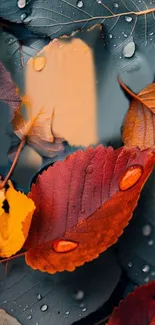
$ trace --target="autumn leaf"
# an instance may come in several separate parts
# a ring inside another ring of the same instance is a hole
[[[17,108],[18,110],[21,101],[18,94],[17,88],[13,81],[9,72],[4,66],[2,62],[0,60],[0,100],[3,101],[8,104],[11,109],[10,112],[12,116],[11,115],[11,119],[12,119],[16,110]]]
[[[27,241],[25,245],[26,251],[26,261],[32,268],[51,273],[65,270],[72,271],[77,267],[97,257],[102,252],[117,241],[132,216],[132,212],[136,206],[142,188],[152,170],[154,163],[154,155],[148,150],[142,152],[136,148],[130,149],[123,147],[114,151],[112,147],[104,148],[101,144],[95,149],[90,147],[85,151],[80,150],[69,156],[63,162],[57,162],[41,174],[31,188],[29,196],[34,202],[36,207]]]
[[[13,317],[7,313],[4,311],[6,310],[0,309],[0,324],[3,325],[20,325],[20,323]]]
[[[15,190],[11,182],[12,181],[8,181],[8,186],[9,186],[6,190],[1,188],[0,193],[0,257],[9,257],[13,255],[21,249],[28,235],[29,230],[33,213],[35,209],[35,206],[32,200],[25,195],[19,191]]]
[[[135,325],[139,324],[144,325],[153,325],[155,322],[155,282],[153,281],[148,284],[140,287],[137,287],[134,292],[129,294],[125,300],[120,303],[119,307],[114,309],[113,313],[108,323],[108,325]]]
[[[122,81],[119,79],[120,84],[125,90],[129,94],[133,97],[127,114],[124,122],[122,136],[123,141],[126,146],[137,146],[142,149],[152,148],[155,144],[155,85],[154,83],[150,85],[144,89],[137,95],[136,95],[124,85]]]

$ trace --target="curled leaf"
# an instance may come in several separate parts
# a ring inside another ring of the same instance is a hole
[[[9,257],[14,254],[21,249],[28,235],[33,213],[35,209],[35,205],[34,205],[33,201],[24,194],[19,191],[15,190],[11,182],[12,181],[8,181],[9,188],[0,190],[0,257]]]
[[[127,146],[137,146],[142,149],[152,148],[155,144],[155,85],[154,83],[150,85],[144,89],[137,95],[136,95],[127,88],[119,78],[120,85],[127,91],[128,95],[129,94],[133,97],[127,114],[124,123],[122,136],[124,144]]]
[[[4,66],[2,62],[0,60],[0,100],[5,102],[9,105],[11,109],[11,113],[12,117],[13,118],[15,110],[18,109],[19,106],[21,101],[18,94],[17,88],[13,81],[12,82],[11,76],[9,72]]]
[[[109,321],[107,325],[135,325],[139,324],[144,325],[153,325],[155,322],[155,282],[153,281],[146,285],[140,286],[142,287],[137,287],[133,293],[129,294],[125,300],[120,303],[119,307],[114,309],[112,316]]]
[[[65,270],[72,271],[77,267],[97,257],[102,252],[116,242],[131,218],[142,188],[152,170],[154,163],[154,155],[149,151],[141,151],[135,148],[131,149],[123,147],[114,151],[112,147],[105,148],[100,144],[96,149],[89,148],[85,151],[80,150],[69,156],[63,162],[57,162],[46,170],[37,178],[36,183],[32,185],[29,197],[33,199],[36,207],[28,238],[25,244],[26,251],[26,261],[32,268],[51,273]]]

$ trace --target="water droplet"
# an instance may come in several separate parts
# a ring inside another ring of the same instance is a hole
[[[151,36],[155,33],[153,32],[151,32],[150,35]]]
[[[83,1],[78,1],[77,3],[77,7],[80,8],[82,8],[84,4],[83,5]]]
[[[56,240],[55,243],[54,241],[52,245],[54,250],[59,253],[63,253],[71,251],[75,249],[76,247],[77,249],[78,243],[76,242],[71,241],[67,240],[63,240],[63,239],[61,240]]]
[[[13,312],[13,309],[11,309],[11,312]]]
[[[144,280],[146,283],[149,282],[149,277],[146,277]]]
[[[80,299],[81,301],[84,297],[84,292],[82,290],[78,290],[76,294],[74,294],[74,298],[79,301]]]
[[[114,8],[119,8],[119,4],[116,2],[113,3]]]
[[[93,171],[93,167],[90,165],[89,164],[86,170],[86,173],[89,174],[91,174]]]
[[[79,314],[79,317],[83,316],[81,315],[83,314]]]
[[[109,34],[109,38],[112,39],[113,37],[113,35],[111,34]]]
[[[148,225],[143,226],[142,231],[143,235],[145,236],[149,236],[150,235],[152,230],[150,225],[146,224]]]
[[[129,262],[128,265],[130,268],[133,266],[132,262]]]
[[[26,19],[27,15],[28,14],[24,13],[23,14],[22,13],[20,17],[21,21],[24,21]]]
[[[83,312],[86,312],[87,310],[86,306],[85,308],[82,309]]]
[[[152,271],[151,274],[153,276],[155,276],[155,271]]]
[[[39,71],[40,71],[45,67],[46,61],[45,57],[43,56],[36,56],[38,57],[34,57],[33,60],[33,66],[34,70],[38,72]]]
[[[22,9],[23,8],[26,6],[26,0],[18,0],[17,3],[18,8]]]
[[[38,321],[37,323],[36,321],[36,325],[39,325]]]
[[[42,295],[40,294],[41,293],[37,294],[37,299],[38,301],[42,299]]]
[[[132,40],[131,42],[130,42],[124,46],[123,51],[123,53],[124,57],[129,58],[130,58],[134,55],[135,51],[135,47],[136,49],[135,44]]]
[[[2,303],[6,304],[7,302],[7,300],[6,300]]]
[[[65,314],[68,315],[70,314],[70,311],[66,311]]]
[[[142,267],[142,271],[145,273],[147,273],[150,269],[149,265],[145,265]]]
[[[131,22],[133,18],[129,16],[125,16],[126,23],[127,22],[131,23],[129,22]]]
[[[32,315],[28,315],[27,318],[28,320],[32,319]]]
[[[124,37],[127,38],[128,37],[127,34],[124,33]]]
[[[119,183],[120,187],[120,190],[124,191],[127,190],[137,183],[141,177],[143,172],[143,169],[141,165],[134,165],[132,166],[131,166],[126,170],[124,174],[121,178]]]
[[[103,2],[100,0],[96,0],[97,3],[100,4]]]
[[[85,306],[84,302],[83,304],[82,302],[80,305],[80,308],[84,308]]]
[[[149,240],[148,243],[149,246],[152,246],[154,242],[153,240]]]
[[[13,39],[11,37],[8,42],[9,46],[13,41]]]
[[[40,309],[41,309],[42,312],[45,312],[48,308],[49,307],[45,304],[43,305],[42,305]]]

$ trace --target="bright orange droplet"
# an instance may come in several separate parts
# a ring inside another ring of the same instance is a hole
[[[37,56],[39,57],[35,57],[33,60],[33,66],[35,71],[40,71],[45,67],[46,61],[45,57],[43,56]]]
[[[143,172],[143,167],[140,165],[134,165],[130,167],[125,171],[125,172],[121,178],[119,183],[120,189],[120,190],[124,191],[130,188],[137,183],[141,176],[142,176]]]
[[[77,249],[78,243],[72,241],[64,240],[58,240],[54,242],[53,245],[53,249],[58,253],[63,253],[71,251],[75,249],[76,247]]]

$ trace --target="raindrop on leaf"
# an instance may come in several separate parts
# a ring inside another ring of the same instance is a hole
[[[129,16],[125,16],[125,18],[126,22],[130,23],[131,22],[133,18]]]
[[[40,309],[41,309],[42,312],[45,312],[48,308],[49,307],[45,304],[43,305],[42,305]]]
[[[145,265],[142,267],[142,271],[145,273],[147,273],[150,269],[149,265]]]
[[[150,225],[145,225],[144,227],[143,225],[142,232],[144,236],[149,236],[150,235],[152,230]]]
[[[78,8],[82,8],[84,4],[83,5],[83,1],[77,1],[77,6]]]

